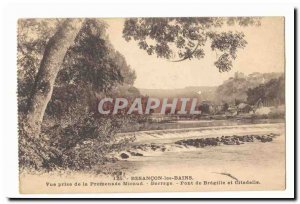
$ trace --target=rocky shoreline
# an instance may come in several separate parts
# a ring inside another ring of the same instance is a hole
[[[229,145],[240,145],[249,142],[253,142],[257,141],[262,142],[272,142],[274,137],[278,136],[278,134],[270,133],[271,134],[261,135],[245,135],[239,136],[235,135],[231,136],[225,136],[213,138],[206,138],[192,139],[180,140],[175,142],[175,144],[187,146],[201,147],[210,146]]]
[[[178,140],[172,144],[138,144],[132,145],[130,149],[125,152],[123,152],[118,156],[122,159],[127,159],[131,157],[139,157],[144,156],[144,152],[161,152],[170,151],[171,147],[182,148],[186,148],[190,147],[199,148],[204,148],[208,146],[234,145],[241,145],[247,143],[260,142],[264,143],[268,142],[272,142],[275,137],[279,136],[279,134],[271,133],[267,134],[262,134],[240,135],[224,136],[218,137],[198,138]]]

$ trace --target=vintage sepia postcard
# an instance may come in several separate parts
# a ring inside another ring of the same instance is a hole
[[[17,23],[17,47],[19,180],[19,194],[98,193],[183,192],[230,191],[282,191],[286,189],[285,76],[285,18],[280,16],[266,17],[251,16],[237,17],[198,17],[95,18],[20,18]]]

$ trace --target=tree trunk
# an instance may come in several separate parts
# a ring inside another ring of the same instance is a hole
[[[82,25],[83,19],[66,19],[57,30],[55,34],[50,38],[46,46],[40,65],[32,92],[28,104],[27,123],[26,125],[28,136],[36,138],[39,136],[44,115],[47,106],[51,98],[54,84],[58,73],[61,67],[63,60],[68,49],[73,43]]]

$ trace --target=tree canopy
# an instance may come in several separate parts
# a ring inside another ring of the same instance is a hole
[[[248,102],[247,97],[248,97],[247,93],[248,89],[252,89],[259,86],[261,84],[263,84],[269,82],[270,80],[279,78],[283,74],[281,73],[254,73],[247,75],[244,74],[240,72],[236,72],[234,77],[231,77],[227,80],[222,83],[216,90],[215,97],[216,102],[220,103],[221,102],[226,102],[230,104],[232,104],[236,102]]]
[[[248,103],[253,105],[257,103],[260,99],[262,102],[269,101],[275,101],[279,104],[281,104],[285,102],[285,80],[283,75],[278,78],[272,79],[266,83],[260,85],[254,88],[252,88],[248,89],[247,94],[247,101]]]
[[[49,19],[38,20],[34,19],[20,21],[18,31],[18,90],[19,122],[20,166],[51,169],[60,166],[68,167],[74,169],[89,168],[93,165],[107,161],[109,152],[121,150],[131,140],[127,138],[116,141],[115,137],[117,132],[126,125],[129,120],[123,117],[107,118],[97,118],[92,110],[97,107],[97,93],[105,95],[120,89],[126,93],[132,92],[138,94],[132,86],[135,79],[135,73],[126,62],[125,58],[113,48],[106,35],[106,24],[98,19],[85,19],[76,36],[64,54],[57,73],[51,74],[50,78],[54,77],[55,82],[52,88],[50,101],[46,103],[46,109],[41,126],[41,130],[34,139],[27,139],[33,134],[28,131],[26,117],[28,107],[27,102],[33,91],[34,84],[41,66],[41,62],[47,52],[54,53],[58,49],[47,50],[47,46],[61,25],[61,20]],[[36,101],[41,104],[46,101]]]
[[[260,18],[246,17],[241,18],[237,17],[208,17],[192,18],[130,18],[125,21],[123,32],[123,37],[128,41],[134,40],[138,42],[139,48],[146,51],[150,55],[155,55],[160,58],[164,58],[176,62],[194,59],[202,59],[205,55],[204,47],[209,43],[212,50],[220,52],[220,56],[214,64],[219,70],[221,72],[229,71],[232,67],[232,62],[237,56],[238,49],[243,49],[247,43],[243,32],[223,31],[219,31],[221,27],[234,25],[238,24],[240,26],[260,25]]]

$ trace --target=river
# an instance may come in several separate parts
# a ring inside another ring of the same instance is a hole
[[[163,144],[169,148],[165,152],[157,151],[142,151],[143,156],[137,157],[131,157],[116,164],[122,169],[126,169],[126,176],[143,176],[147,175],[151,176],[170,175],[192,175],[195,180],[206,180],[210,181],[227,180],[233,180],[224,174],[229,174],[240,180],[258,181],[260,185],[237,185],[229,186],[225,189],[232,190],[239,190],[243,189],[250,190],[264,190],[266,189],[281,190],[285,188],[285,124],[281,122],[276,121],[248,123],[231,123],[227,121],[220,124],[220,120],[210,126],[194,127],[190,128],[141,131],[133,133],[123,133],[127,135],[134,134],[136,138],[135,144]],[[208,146],[203,148],[187,147],[180,147],[173,144],[180,139],[197,138],[216,137],[236,135],[246,135],[255,134],[264,135],[264,134],[274,133],[279,135],[270,142],[265,143],[261,142],[246,143],[241,145],[232,145]],[[223,186],[216,186],[198,186],[197,190],[220,190]],[[185,186],[186,190],[195,190],[194,186]]]
[[[131,156],[126,159],[121,159],[114,163],[109,163],[104,166],[100,164],[92,172],[81,171],[48,172],[37,174],[28,174],[24,173],[20,175],[20,190],[24,193],[47,193],[122,192],[165,192],[188,191],[192,192],[203,191],[271,190],[285,190],[285,123],[278,121],[263,121],[252,123],[224,121],[220,126],[221,121],[211,122],[209,127],[198,121],[198,126],[170,129],[143,131],[119,134],[120,137],[135,135],[136,139],[133,145],[162,145],[167,148],[165,151],[153,150],[140,151],[142,156]],[[278,135],[270,142],[262,142],[257,140],[253,142],[248,142],[238,145],[230,145],[208,146],[198,148],[190,146],[182,146],[174,144],[176,141],[184,139],[214,137],[251,134],[265,135],[272,133]],[[113,183],[119,182],[123,185],[109,187],[105,185],[98,186],[97,184],[102,184],[106,182]],[[46,182],[61,184],[61,187],[47,187]],[[122,180],[115,180],[115,173],[122,173]],[[154,178],[153,180],[142,180],[149,177]],[[175,179],[177,178],[190,178],[189,180]],[[141,184],[143,185],[135,185],[135,183]]]

